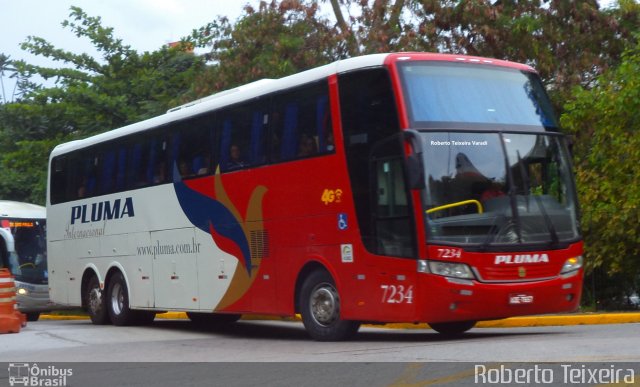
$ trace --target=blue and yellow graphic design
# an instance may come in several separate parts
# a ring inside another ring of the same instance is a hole
[[[267,189],[263,186],[258,186],[254,188],[247,205],[245,217],[243,218],[225,191],[219,169],[214,176],[214,199],[191,188],[181,180],[177,167],[174,164],[173,179],[173,184],[180,205],[184,213],[192,224],[199,229],[211,235],[214,242],[221,250],[235,257],[244,270],[236,270],[227,291],[215,310],[221,310],[235,302],[246,293],[257,276],[260,266],[260,260],[249,243],[251,232],[264,231],[262,208],[262,201]]]

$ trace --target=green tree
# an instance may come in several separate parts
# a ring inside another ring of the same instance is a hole
[[[575,1],[545,0],[526,1],[514,0],[378,0],[371,1],[350,0],[324,0],[330,3],[336,17],[339,32],[348,43],[349,55],[393,51],[426,51],[476,55],[527,63],[536,68],[547,85],[554,91],[553,96],[557,106],[561,107],[575,85],[589,86],[597,76],[611,66],[618,64],[620,55],[639,23],[640,7],[632,0],[622,0],[619,7],[604,11],[600,9],[596,0]]]
[[[14,67],[21,94],[18,100],[0,106],[0,182],[0,197],[43,203],[47,158],[53,144],[102,132],[160,114],[176,104],[180,97],[190,89],[196,74],[204,68],[204,59],[192,54],[188,46],[165,47],[153,52],[139,53],[115,37],[112,28],[103,27],[99,17],[90,17],[79,7],[72,7],[69,19],[61,24],[79,38],[88,39],[102,57],[94,58],[87,54],[78,54],[60,49],[40,37],[28,37],[22,48],[30,53],[48,58],[64,65],[55,68],[32,65],[23,61],[8,61],[2,68]],[[47,81],[44,85],[33,83],[36,75]]]
[[[288,0],[278,2],[274,0],[268,3],[262,0],[256,8],[246,4],[240,18],[234,24],[225,17],[221,17],[194,31],[186,41],[199,47],[210,47],[211,51],[206,56],[210,66],[198,76],[191,94],[185,99],[192,99],[264,78],[278,78],[331,62],[346,56],[339,38],[330,21],[320,15],[317,2]]]
[[[562,125],[575,136],[575,166],[580,199],[583,205],[583,230],[585,235],[588,270],[602,270],[610,280],[604,289],[597,289],[601,295],[615,301],[623,301],[625,295],[639,290],[640,271],[640,172],[637,168],[640,163],[640,43],[637,39],[635,45],[623,53],[621,65],[597,78],[596,86],[591,89],[577,88],[574,92],[574,99],[565,106],[565,112],[561,118]]]

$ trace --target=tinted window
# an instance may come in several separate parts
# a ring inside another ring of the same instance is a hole
[[[551,105],[543,87],[535,74],[513,69],[454,63],[408,62],[399,66],[409,114],[414,126],[424,127],[433,122],[498,124],[507,125],[531,125],[549,127],[557,127]]]
[[[340,102],[351,187],[363,243],[372,253],[401,256],[412,256],[414,244],[409,204],[404,187],[404,175],[402,168],[403,151],[395,102],[388,73],[383,69],[374,69],[343,74],[339,78]],[[403,235],[396,246],[392,241],[397,231]]]
[[[314,156],[320,154],[334,152],[334,145],[328,94],[328,86],[326,80],[316,84],[306,86],[278,95],[274,99],[271,128],[270,149],[270,160],[275,161],[284,161]]]

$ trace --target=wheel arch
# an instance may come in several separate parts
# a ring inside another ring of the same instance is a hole
[[[87,301],[84,295],[86,294],[87,288],[92,277],[96,277],[101,284],[104,282],[100,282],[100,277],[98,271],[96,267],[92,265],[88,265],[84,270],[82,276],[80,289],[81,295],[80,300],[81,298],[81,307],[84,309],[88,308]],[[102,286],[101,291],[103,287],[105,286]]]
[[[330,269],[330,265],[315,259],[309,261],[302,267],[298,273],[295,284],[294,293],[294,309],[295,313],[300,313],[300,295],[302,286],[306,278],[312,273],[316,271],[321,270],[326,272],[332,277],[336,284],[336,287],[339,287],[337,278],[336,274]]]
[[[81,294],[85,293],[88,285],[91,278],[95,276],[98,280],[100,284],[101,291],[105,291],[111,278],[112,278],[115,273],[119,272],[122,274],[127,286],[127,289],[130,293],[130,288],[128,279],[122,267],[118,263],[114,263],[107,269],[106,273],[101,280],[100,271],[94,264],[87,265],[84,270],[82,277],[81,284]],[[87,307],[85,298],[81,296],[82,302],[82,307],[85,308]]]
[[[115,274],[119,272],[122,276],[125,282],[127,288],[128,296],[131,296],[130,292],[131,287],[126,272],[122,266],[118,262],[113,262],[108,269],[104,280],[104,284],[105,290],[108,285],[111,279]]]

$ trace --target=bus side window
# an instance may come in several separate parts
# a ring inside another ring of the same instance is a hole
[[[146,186],[148,182],[146,171],[143,167],[143,162],[144,154],[149,152],[147,144],[142,141],[137,141],[130,145],[129,156],[127,184],[127,189],[133,189]]]
[[[290,160],[295,158],[296,154],[298,120],[298,104],[294,102],[290,102],[284,108],[284,117],[283,126],[281,130],[280,154],[280,160]]]
[[[308,157],[333,151],[333,138],[331,116],[328,101],[328,86],[326,81],[306,85],[290,90],[278,95],[274,99],[274,110],[271,128],[271,136],[270,153],[272,161],[284,161]]]
[[[211,126],[213,120],[209,117],[207,118],[199,118],[188,121],[178,126],[179,130],[174,133],[174,146],[179,150],[176,158],[178,165],[178,169],[182,178],[194,177],[212,173],[213,159],[212,151],[213,147],[213,143]]]
[[[102,154],[101,161],[101,172],[99,176],[99,194],[106,194],[112,192],[114,184],[115,170],[116,159],[114,150],[110,150]]]
[[[263,110],[259,104],[255,104],[253,107],[250,134],[250,142],[249,163],[252,165],[260,165],[265,163],[265,143],[266,137],[265,130],[265,126],[268,122],[268,116],[262,112]]]
[[[317,97],[316,104],[316,124],[319,147],[319,153],[331,153],[335,151],[334,139],[329,102],[328,94],[322,94]]]
[[[149,139],[150,149],[146,160],[143,159],[143,165],[146,166],[146,171],[147,181],[154,185],[166,183],[170,181],[168,157],[168,146],[169,142],[166,134],[162,132],[155,132]]]
[[[78,167],[76,176],[77,192],[76,198],[85,198],[94,196],[97,184],[97,165],[98,157],[92,152],[88,150],[81,158],[81,163]]]
[[[254,165],[261,165],[266,161],[265,154],[265,144],[266,140],[265,129],[268,119],[265,113],[266,109],[267,99],[263,98],[250,104],[234,107],[219,114],[222,118],[222,127],[220,143],[220,167],[223,172],[230,171]]]
[[[52,163],[51,172],[51,179],[50,200],[52,204],[55,204],[75,199],[75,195],[72,195],[70,180],[69,166],[72,165],[67,163],[69,157],[65,156],[55,157]]]
[[[117,153],[116,167],[115,184],[115,191],[118,192],[125,190],[125,177],[127,172],[126,168],[127,158],[127,150],[123,145],[119,145]]]
[[[368,250],[373,253],[409,256],[413,254],[414,240],[403,240],[400,246],[392,252],[389,247],[379,243],[381,238],[387,238],[383,231],[395,228],[399,230],[412,230],[413,226],[409,217],[400,218],[392,222],[393,217],[386,223],[371,219],[374,213],[380,221],[387,209],[384,204],[390,194],[395,194],[396,211],[409,214],[412,210],[404,205],[409,203],[400,192],[394,192],[399,183],[396,179],[403,179],[404,174],[395,170],[395,159],[402,158],[403,151],[400,141],[389,143],[394,145],[376,151],[386,153],[376,156],[384,172],[371,173],[373,150],[386,139],[400,133],[399,121],[389,75],[385,69],[369,69],[339,75],[341,113],[349,175],[351,182],[351,188],[362,239]],[[378,185],[386,196],[376,197],[381,192],[372,192],[371,187]],[[383,177],[392,183],[376,180]],[[394,191],[390,191],[390,186],[395,186]]]

